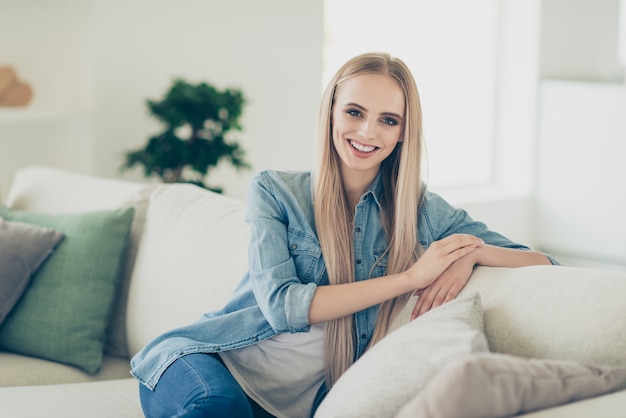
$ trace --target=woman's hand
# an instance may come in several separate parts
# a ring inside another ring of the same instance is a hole
[[[467,283],[473,271],[475,261],[472,252],[456,261],[435,280],[432,284],[425,288],[416,291],[415,295],[419,296],[411,315],[411,321],[431,309],[441,305],[453,299],[457,296]]]
[[[432,244],[428,248],[410,268],[400,273],[359,281],[336,285],[318,286],[315,291],[309,310],[309,323],[320,323],[346,316],[406,293],[427,287],[443,274],[456,261],[483,246],[483,240],[470,235],[457,234],[445,238]]]
[[[416,290],[415,295],[419,296],[411,315],[411,320],[431,309],[455,298],[467,283],[475,265],[482,265],[498,267],[519,267],[532,265],[551,264],[550,260],[543,254],[533,251],[497,247],[485,244],[477,247],[457,260],[428,286]]]
[[[414,265],[409,268],[406,272],[411,280],[413,280],[415,289],[423,289],[428,287],[446,271],[454,262],[471,253],[484,244],[481,239],[471,235],[463,234],[454,234],[431,244],[427,250],[421,255]]]

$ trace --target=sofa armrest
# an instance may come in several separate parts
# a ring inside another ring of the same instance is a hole
[[[619,296],[626,294],[626,272],[557,266],[533,266],[520,268],[500,268],[478,267],[460,296],[480,292],[485,310],[485,330],[491,351],[504,353],[529,358],[549,358],[575,361],[590,364],[616,366],[626,366],[626,358],[623,354],[623,349],[626,345],[626,335],[623,331],[623,326],[626,322],[626,299]]]

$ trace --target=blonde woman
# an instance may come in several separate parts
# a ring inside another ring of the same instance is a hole
[[[246,218],[251,228],[248,271],[228,303],[221,311],[207,313],[197,322],[158,337],[132,359],[132,373],[140,382],[141,405],[147,417],[197,416],[226,417],[310,417],[327,392],[346,369],[385,334],[393,316],[414,292],[420,295],[412,313],[414,317],[455,297],[468,281],[474,265],[517,266],[552,263],[548,257],[506,239],[426,190],[420,179],[422,141],[420,101],[414,79],[403,62],[386,54],[364,54],[351,59],[333,77],[324,94],[320,110],[318,163],[314,173],[265,171],[256,176],[250,187]]]

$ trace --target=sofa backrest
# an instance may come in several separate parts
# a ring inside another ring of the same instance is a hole
[[[127,335],[131,357],[152,339],[167,330],[194,322],[205,312],[220,308],[225,304],[239,281],[247,270],[247,250],[250,230],[244,220],[244,203],[191,185],[182,184],[162,185],[150,195],[143,236],[139,246],[131,281],[127,315]]]
[[[247,252],[249,229],[243,218],[244,210],[243,202],[187,184],[152,184],[105,178],[45,166],[30,166],[17,172],[5,204],[13,209],[55,214],[114,209],[131,205],[136,208],[126,255],[125,266],[107,339],[106,353],[129,358],[152,338],[169,329],[190,323],[207,311],[219,308],[224,305],[247,270]]]
[[[122,180],[110,179],[44,166],[29,166],[18,171],[15,175],[5,204],[13,209],[22,210],[39,211],[52,214],[69,213],[114,209],[130,204],[137,200],[141,191],[155,186],[148,184]]]
[[[111,209],[132,205],[136,208],[120,291],[109,332],[106,353],[125,356],[133,355],[150,340],[166,330],[192,322],[205,312],[222,307],[247,269],[248,227],[243,218],[244,206],[242,202],[190,185],[149,184],[101,178],[47,167],[29,167],[17,172],[6,202],[11,208],[49,213],[67,213]],[[479,291],[485,310],[485,329],[491,350],[526,357],[558,358],[590,363],[626,366],[623,349],[626,345],[626,298],[626,272],[550,266],[537,266],[515,269],[479,267],[461,295]],[[395,322],[395,328],[407,321],[414,302],[412,298],[403,313]]]
[[[122,357],[128,357],[128,346],[126,336],[126,311],[128,288],[136,251],[143,229],[143,224],[150,192],[160,186],[156,184],[149,184],[122,180],[110,179],[44,166],[29,166],[18,171],[15,175],[5,204],[13,209],[52,214],[75,213],[114,209],[129,206],[135,207],[135,212],[128,244],[125,253],[125,258],[117,296],[108,332],[105,353]]]

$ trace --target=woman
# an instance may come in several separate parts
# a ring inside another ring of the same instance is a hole
[[[392,319],[414,292],[420,295],[413,311],[413,318],[457,296],[467,282],[475,265],[520,266],[551,263],[546,256],[514,243],[471,219],[464,211],[453,208],[438,196],[426,191],[420,180],[421,142],[421,110],[415,81],[403,62],[384,54],[364,54],[351,59],[337,72],[324,93],[320,112],[318,161],[316,172],[261,172],[250,185],[246,219],[250,225],[249,270],[224,309],[206,314],[194,324],[164,334],[147,345],[132,361],[133,373],[139,380],[142,405],[146,416],[222,416],[227,417],[268,416],[303,417],[310,416],[329,388],[364,351],[383,338]]]

